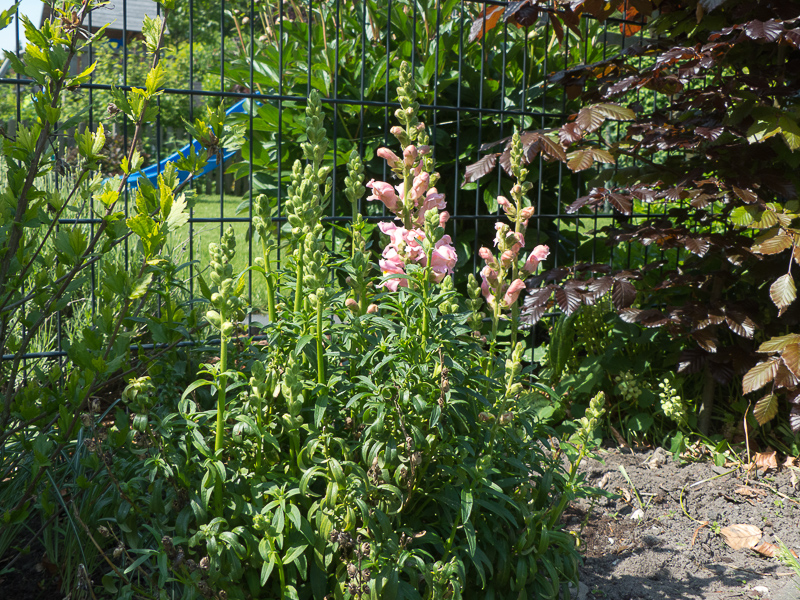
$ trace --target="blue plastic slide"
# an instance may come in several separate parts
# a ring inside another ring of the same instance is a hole
[[[158,163],[142,169],[140,173],[132,174],[127,181],[131,189],[137,188],[139,184],[139,180],[143,173],[146,178],[155,186],[157,182],[158,175],[163,171],[167,163],[174,162],[180,159],[180,154],[176,152]],[[195,178],[202,176],[216,169],[218,165],[216,155],[209,158],[205,167]],[[244,105],[247,100],[241,100],[225,111],[227,115],[246,112]],[[185,155],[189,155],[192,144],[198,154],[202,149],[200,143],[196,140],[190,145],[188,144],[179,151]],[[227,150],[223,149],[223,162],[235,154],[237,150]],[[179,182],[183,182],[188,177],[189,173],[184,171],[178,171]]]

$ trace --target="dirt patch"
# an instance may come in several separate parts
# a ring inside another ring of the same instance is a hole
[[[773,470],[761,475],[753,471],[749,473],[735,465],[715,466],[712,461],[679,463],[663,450],[644,452],[614,449],[600,451],[601,461],[587,459],[581,467],[589,484],[619,494],[619,498],[576,502],[564,516],[568,529],[580,533],[584,563],[581,570],[581,585],[575,596],[580,600],[670,600],[763,598],[773,600],[800,600],[799,582],[793,572],[774,558],[765,557],[752,550],[735,550],[728,546],[719,532],[722,528],[736,524],[754,525],[764,534],[758,543],[783,541],[788,547],[800,553],[800,487],[794,487],[790,469]]]

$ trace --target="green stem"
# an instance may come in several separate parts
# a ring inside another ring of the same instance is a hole
[[[296,270],[296,284],[295,293],[294,312],[299,313],[302,306],[302,294],[303,288],[302,284],[303,268],[303,262],[302,247],[299,243],[297,248],[300,248]]]
[[[275,304],[275,286],[269,258],[269,249],[262,239],[262,251],[264,262],[264,272],[267,290],[267,294],[268,316],[270,323],[275,323],[277,320]]]
[[[316,341],[317,351],[317,380],[320,385],[324,385],[326,383],[325,372],[325,366],[323,342],[322,334],[323,330],[323,312],[322,303],[318,298],[317,303]]]
[[[217,418],[215,448],[215,453],[221,451],[223,444],[223,429],[225,417],[227,378],[226,372],[227,370],[227,337],[220,331],[220,371],[217,408]],[[225,316],[221,314],[223,327],[226,322]]]
[[[493,364],[496,347],[499,321],[500,319],[501,308],[500,306],[501,298],[496,297],[492,318],[492,325],[491,338],[485,375],[487,377],[491,377],[491,372]]]
[[[259,432],[259,441],[257,445],[256,465],[256,469],[259,470],[261,466],[262,462],[263,441],[262,430],[263,432],[262,411],[262,399],[260,395],[257,398],[257,407],[256,418]]]
[[[585,443],[581,445],[580,453],[576,461],[571,466],[567,486],[564,487],[570,490],[573,486],[578,473],[578,469],[586,453],[586,445]],[[570,501],[570,495],[564,492],[561,497],[556,511],[554,511],[551,515],[549,527],[554,527],[560,518],[566,508],[567,503]]]

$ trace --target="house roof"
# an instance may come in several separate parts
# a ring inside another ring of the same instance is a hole
[[[108,24],[110,30],[121,31],[125,29],[131,33],[141,32],[144,16],[155,17],[158,13],[157,3],[152,0],[110,0],[108,4],[96,9],[84,19],[84,26],[88,26],[90,15],[92,31]],[[49,6],[45,4],[41,18],[42,22],[50,17],[51,11]],[[126,24],[123,29],[123,16]]]
[[[125,20],[126,29],[130,32],[141,32],[145,14],[153,19],[157,14],[157,3],[151,0],[112,0],[108,4],[93,11],[91,15],[92,30],[108,24],[110,29],[123,30],[123,15]],[[88,25],[88,18],[83,22]]]

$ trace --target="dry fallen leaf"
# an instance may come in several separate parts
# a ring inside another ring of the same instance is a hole
[[[737,524],[721,529],[720,533],[723,537],[726,543],[732,548],[736,550],[753,548],[758,542],[762,536],[761,530],[753,525],[745,524]]]
[[[757,497],[766,493],[766,492],[747,487],[748,486],[743,486],[736,488],[735,492],[741,495],[748,497]]]
[[[797,487],[798,483],[798,479],[795,470],[793,469],[791,473],[790,481],[793,489]]]
[[[752,548],[756,552],[768,557],[775,557],[778,552],[779,552],[779,548],[774,544],[769,542],[765,542],[761,544]],[[794,550],[790,549],[789,550],[795,558],[797,558],[797,554]]]
[[[786,467],[790,467],[794,466],[795,462],[797,459],[795,457],[787,456],[784,461],[782,466]]]
[[[777,468],[777,464],[776,451],[756,453],[755,452],[754,461],[757,467],[764,472],[765,472],[771,468]]]
[[[765,542],[761,544],[753,547],[752,549],[756,552],[768,557],[774,557],[778,551],[778,547],[776,545],[769,542]]]

